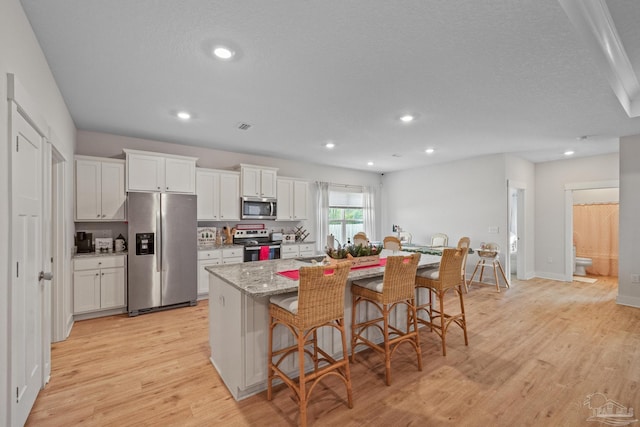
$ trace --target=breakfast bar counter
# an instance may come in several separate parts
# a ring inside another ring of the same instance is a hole
[[[210,359],[231,393],[237,401],[266,389],[267,371],[267,352],[269,324],[269,297],[278,294],[296,292],[299,282],[277,273],[313,265],[311,260],[291,259],[287,260],[273,260],[206,267],[209,274],[209,327]],[[350,271],[349,280],[345,293],[345,322],[348,338],[350,335],[351,313],[351,296],[349,283],[354,280],[380,276],[384,273],[384,266],[369,267]],[[340,336],[334,328],[322,328],[317,335],[322,347],[331,354],[342,354]],[[279,347],[285,347],[293,343],[293,337],[283,328],[275,328],[274,333],[274,343],[280,343]],[[418,268],[434,268],[439,264],[440,256],[423,254]],[[285,369],[293,374],[297,368],[297,358],[290,358]],[[399,311],[396,316],[401,326],[406,322],[406,315]],[[390,251],[382,251],[381,258],[397,254]],[[373,335],[370,339],[378,341]]]

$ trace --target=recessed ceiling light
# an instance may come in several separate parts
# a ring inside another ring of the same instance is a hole
[[[369,166],[373,166],[375,164],[371,161],[370,161],[366,164]]]
[[[335,144],[333,142],[329,142],[325,144],[325,146],[327,149],[331,149],[335,147]]]
[[[235,52],[232,50],[226,47],[222,46],[218,46],[213,49],[213,54],[220,59],[226,60],[230,59],[234,56]]]
[[[401,115],[400,119],[402,122],[407,123],[412,122],[415,118],[414,116],[410,114],[407,114],[402,116]]]
[[[566,156],[570,156],[574,154],[574,151],[570,150],[568,150],[564,152],[565,157]]]
[[[191,114],[185,111],[181,111],[176,114],[178,118],[182,119],[183,120],[187,120],[191,118]]]
[[[434,151],[434,148],[428,148],[424,151],[428,154],[430,154],[434,153],[435,149]]]

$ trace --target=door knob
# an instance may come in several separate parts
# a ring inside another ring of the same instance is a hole
[[[41,271],[38,277],[39,281],[43,280],[49,280],[49,281],[53,279],[53,273],[50,272],[46,273],[43,271]]]

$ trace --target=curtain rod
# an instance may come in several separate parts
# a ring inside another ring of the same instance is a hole
[[[331,186],[337,187],[362,189],[365,186],[359,185],[340,184],[339,183],[325,182]],[[316,181],[316,183],[319,183],[323,181],[321,181]]]

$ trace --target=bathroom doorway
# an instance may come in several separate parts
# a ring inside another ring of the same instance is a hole
[[[509,277],[514,276],[520,280],[526,280],[525,255],[526,251],[525,240],[526,242],[525,223],[525,200],[526,184],[514,181],[508,181],[508,220],[507,247],[505,251],[505,270],[510,273]]]
[[[565,229],[566,233],[565,242],[565,273],[567,282],[576,280],[595,282],[598,276],[618,277],[618,219],[619,185],[618,181],[605,181],[576,184],[566,184],[565,189]]]

